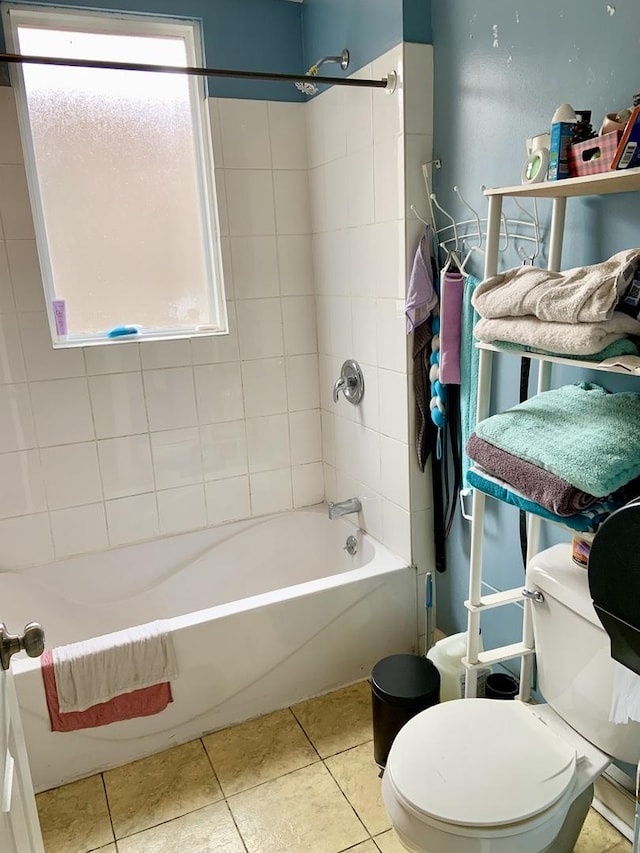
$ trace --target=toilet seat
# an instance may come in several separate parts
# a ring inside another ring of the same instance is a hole
[[[576,766],[576,749],[559,736],[520,702],[479,699],[462,699],[437,705],[417,715],[405,725],[395,739],[386,767],[387,785],[403,808],[426,824],[451,824],[463,835],[475,835],[483,830],[494,831],[522,822],[529,823],[558,805],[564,808],[567,797],[572,795]]]

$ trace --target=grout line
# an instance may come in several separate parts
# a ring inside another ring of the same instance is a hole
[[[103,788],[108,813],[113,836],[113,842],[115,843],[116,839],[115,830],[107,789],[104,775],[101,771],[100,776]]]

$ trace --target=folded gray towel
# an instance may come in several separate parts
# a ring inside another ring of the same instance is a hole
[[[601,499],[578,489],[570,483],[558,476],[529,462],[500,449],[472,433],[467,443],[467,454],[487,471],[521,492],[524,496],[559,516],[569,516],[582,511]]]
[[[480,316],[487,319],[494,319],[508,317],[533,316],[545,321],[567,323],[593,323],[611,319],[614,309],[640,262],[640,249],[629,249],[618,253],[602,263],[556,272],[529,266],[521,266],[484,280],[475,290],[473,303]]]

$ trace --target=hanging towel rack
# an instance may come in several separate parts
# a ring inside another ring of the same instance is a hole
[[[428,167],[432,164],[437,168],[442,167],[439,159],[426,162],[421,167],[424,180],[429,208],[430,221],[422,217],[414,203],[410,204],[410,209],[420,221],[433,227],[440,246],[445,249],[460,252],[463,244],[467,254],[465,263],[474,252],[484,254],[484,248],[487,231],[487,217],[481,216],[465,197],[457,184],[452,189],[470,213],[470,218],[458,220],[446,210],[431,187]],[[517,206],[525,218],[509,217],[501,212],[500,244],[498,248],[500,252],[506,251],[512,243],[525,262],[532,263],[539,256],[542,246],[542,236],[536,199],[533,200],[533,210],[529,211],[514,199]],[[534,244],[533,253],[529,254],[518,244],[522,241]],[[486,187],[480,186],[482,193]],[[440,224],[445,219],[448,224]]]

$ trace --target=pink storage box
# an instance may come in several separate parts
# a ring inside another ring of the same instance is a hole
[[[575,177],[594,174],[609,171],[614,156],[616,152],[621,134],[619,130],[569,146],[569,160],[570,176]]]

